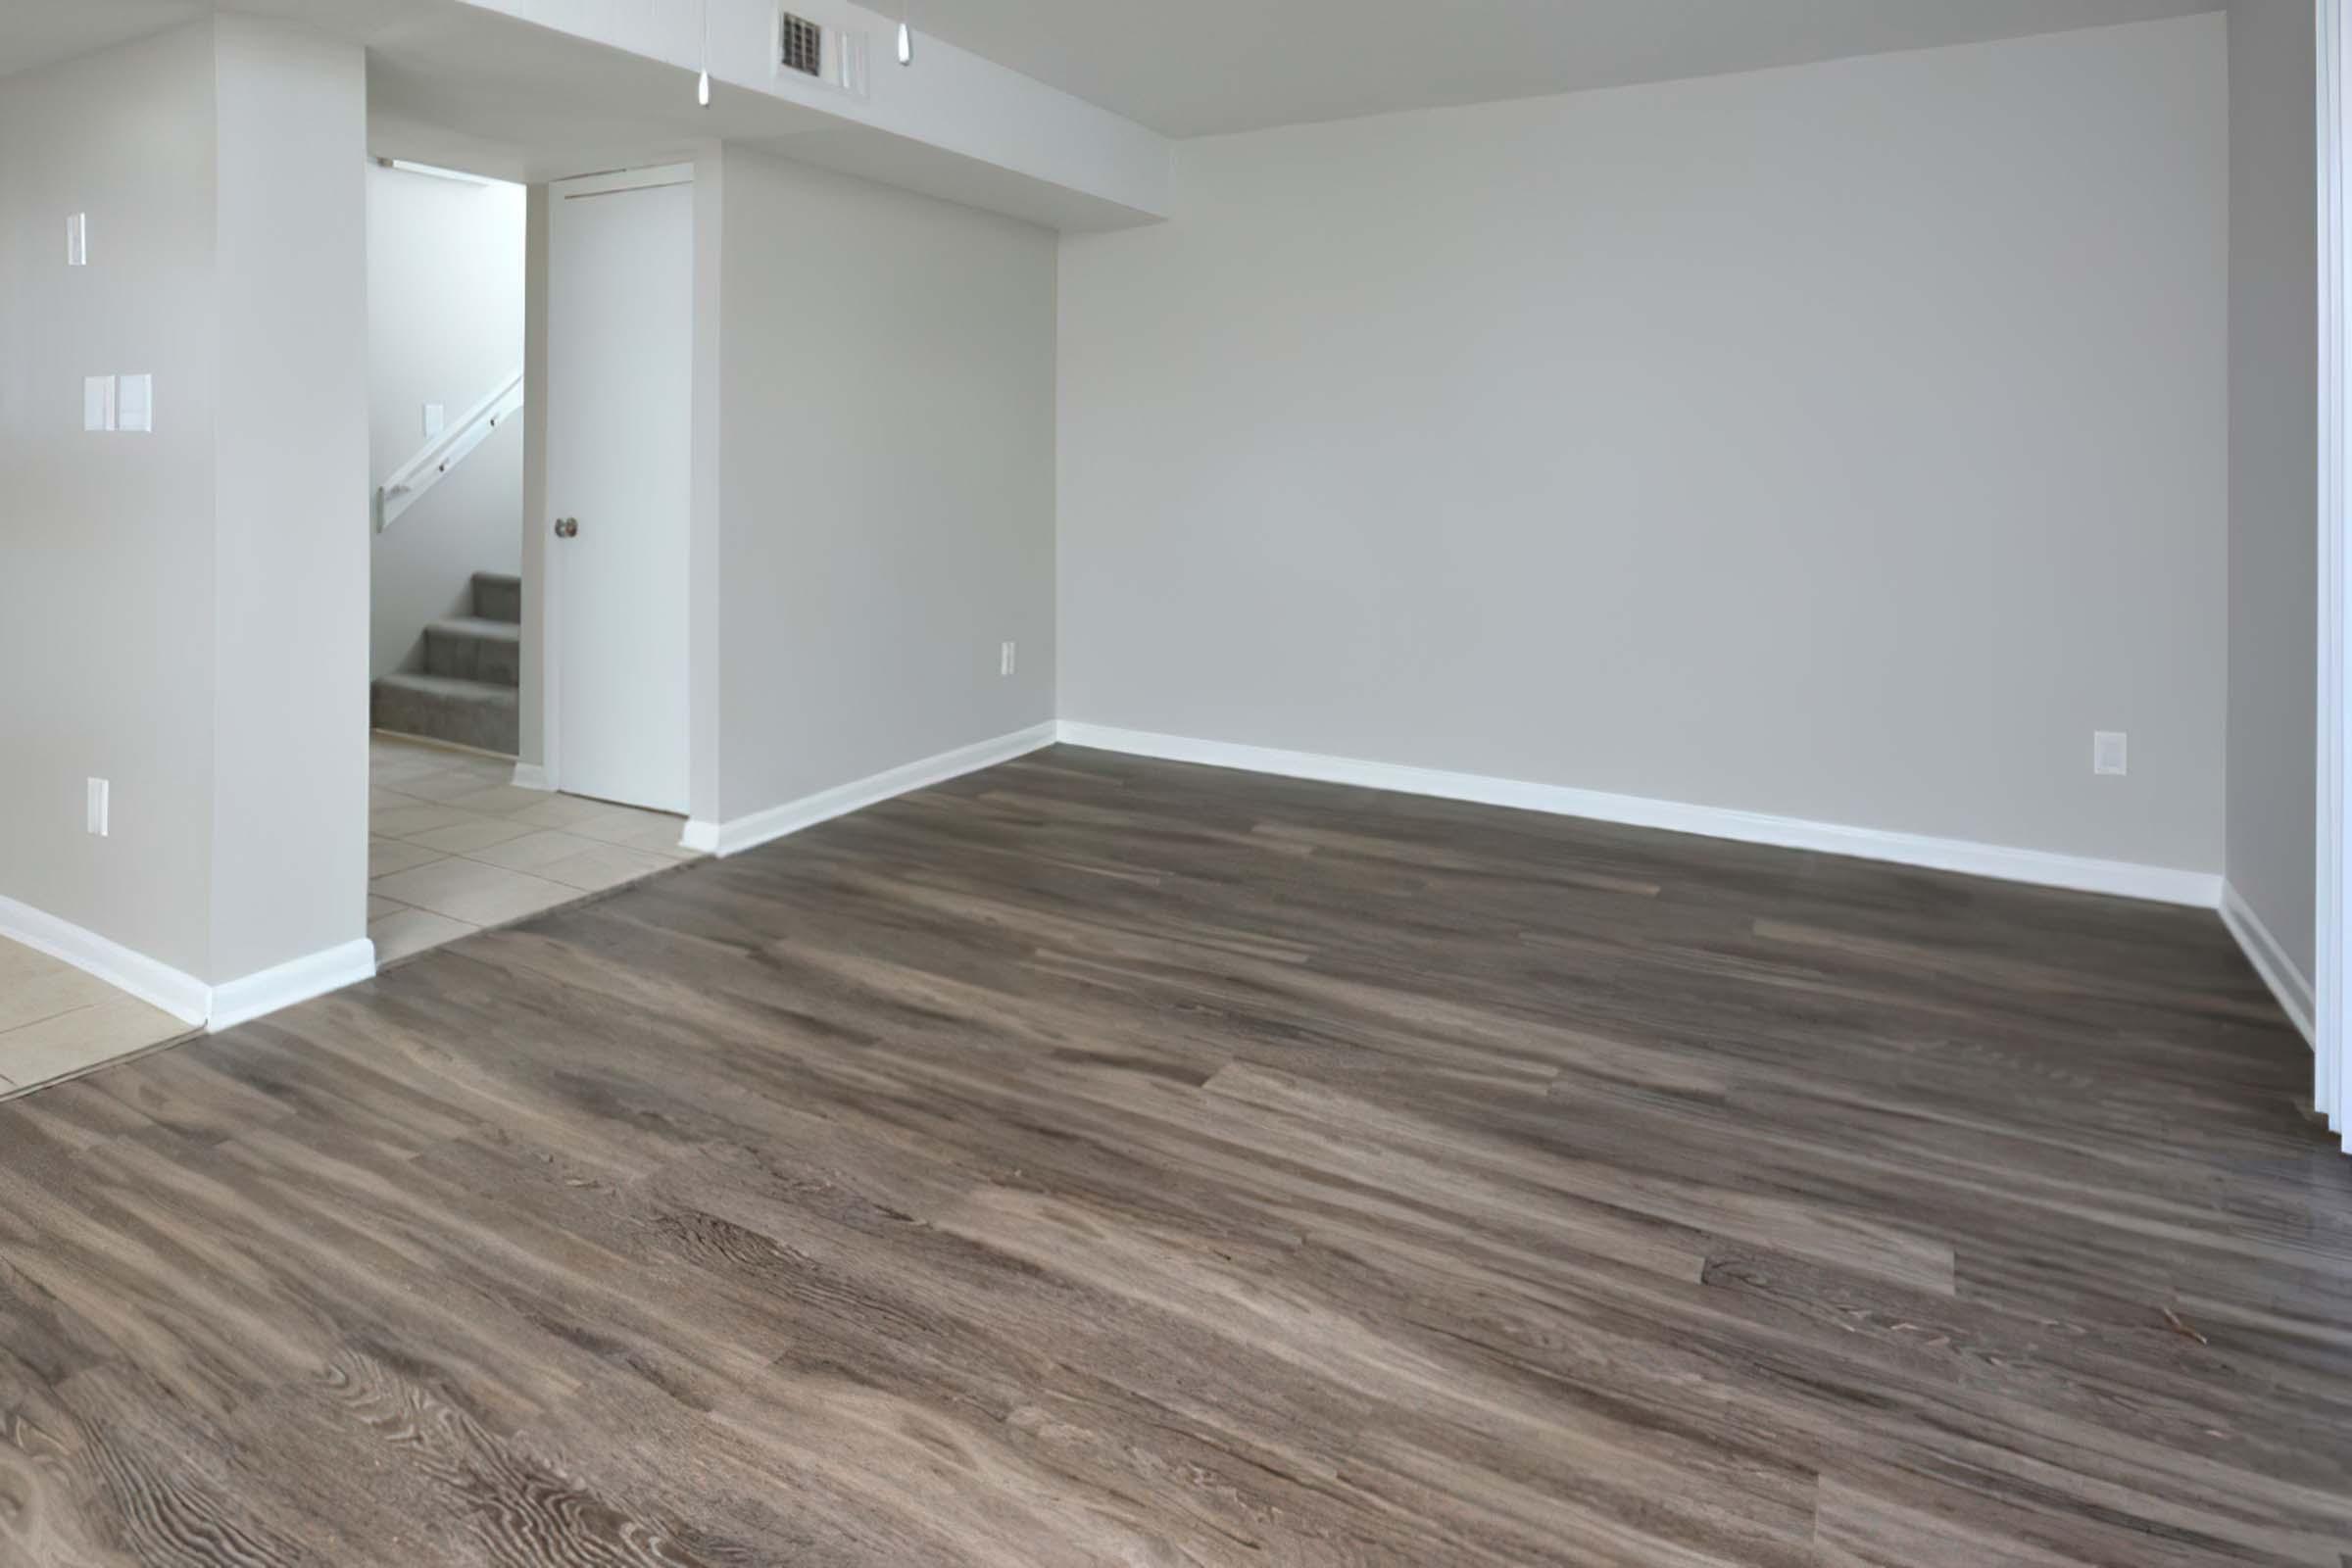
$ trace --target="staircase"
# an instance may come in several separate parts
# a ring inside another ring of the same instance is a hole
[[[474,573],[471,579],[471,614],[433,622],[424,632],[425,667],[421,673],[393,673],[373,682],[370,719],[374,728],[512,756],[517,751],[521,581],[512,574]]]

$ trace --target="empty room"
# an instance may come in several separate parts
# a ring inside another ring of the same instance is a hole
[[[1676,1568],[2352,1568],[2352,1004],[2346,997],[2352,0],[46,0],[0,3],[0,1568],[1288,1565]]]

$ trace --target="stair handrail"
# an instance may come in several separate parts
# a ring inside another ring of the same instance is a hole
[[[519,368],[480,402],[431,439],[414,457],[397,468],[371,498],[375,531],[379,534],[462,462],[501,424],[522,409],[524,373]]]

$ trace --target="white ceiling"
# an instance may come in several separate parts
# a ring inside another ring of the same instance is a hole
[[[2221,0],[910,0],[916,26],[1166,133],[1191,135],[1702,74],[2215,10]],[[724,137],[1060,227],[1122,226],[1137,215],[883,133],[847,128],[768,95],[729,93],[707,114],[689,108],[675,69],[600,48],[450,0],[0,0],[0,76],[53,63],[225,8],[291,15],[369,45],[371,150],[528,180],[682,154],[704,137]],[[898,0],[866,0],[887,15]],[[628,0],[681,6],[694,0]]]
[[[1011,216],[1049,227],[1079,230],[1130,226],[1146,218],[1106,200],[1001,170],[972,157],[831,117],[769,94],[731,89],[719,91],[709,109],[696,108],[690,73],[444,0],[404,0],[411,8],[368,26],[369,151],[375,156],[415,160],[518,181],[540,181],[615,168],[688,159],[707,141],[720,139]],[[239,5],[318,6],[321,0],[238,0]]]
[[[430,4],[433,0],[0,0],[0,77],[45,66],[121,43],[222,10],[255,12],[299,18],[315,25],[356,36]]]
[[[675,69],[447,0],[0,0],[0,76],[40,67],[226,10],[289,16],[368,44],[371,153],[448,164],[509,179],[547,179],[657,157],[689,156],[699,139],[717,137],[756,141],[828,126],[827,119],[760,94],[725,93],[711,112],[697,111]]]
[[[452,0],[0,0],[0,77],[57,63],[222,10],[290,16],[368,46],[370,154],[436,164],[526,182],[689,156],[707,140],[724,139],[1061,228],[1126,227],[1144,218],[1108,201],[1006,172],[980,161],[885,132],[848,125],[770,94],[726,91],[706,111],[693,107],[690,75],[671,66],[603,47]],[[683,8],[696,0],[653,0]]]
[[[2221,10],[2221,0],[911,0],[915,26],[1169,135],[1187,136],[1686,77]]]
[[[910,0],[916,26],[1170,135],[1195,135],[1706,74],[2218,10],[2221,0]],[[0,0],[0,76],[107,46],[211,11],[215,0]],[[238,8],[298,14],[324,24],[373,32],[385,17],[439,9],[411,0],[229,0]],[[868,0],[887,13],[895,0]]]
[[[39,67],[127,40],[201,16],[213,8],[204,0],[0,0],[0,76]]]

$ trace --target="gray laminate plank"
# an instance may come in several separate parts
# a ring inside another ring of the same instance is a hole
[[[2031,1565],[2342,1564],[2352,1530],[2352,1167],[2297,1109],[2309,1057],[2212,915],[1748,846],[1056,748],[833,821],[788,841],[462,940],[358,988],[0,1106],[0,1564],[1192,1564]]]

